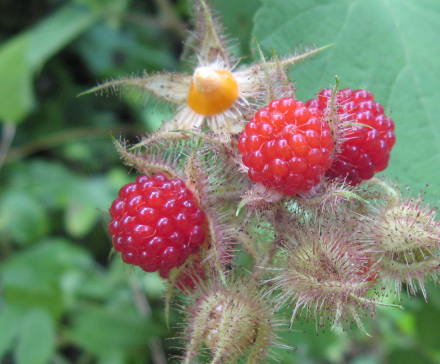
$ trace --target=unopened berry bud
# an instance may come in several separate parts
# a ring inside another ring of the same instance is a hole
[[[306,226],[298,226],[284,248],[285,261],[280,264],[280,269],[272,280],[275,284],[273,289],[280,290],[280,305],[293,304],[291,324],[300,310],[312,313],[317,319],[319,324],[329,318],[335,326],[346,320],[354,320],[362,330],[363,328],[359,315],[361,311],[374,313],[376,302],[367,298],[367,293],[375,279],[374,262],[370,260],[371,254],[364,246],[353,240],[351,235],[339,229],[328,228],[317,223]]]
[[[429,276],[437,277],[440,267],[440,224],[436,220],[434,211],[422,206],[419,199],[411,199],[391,207],[385,208],[374,218],[367,228],[376,245],[376,249],[383,254],[379,264],[380,275],[393,281],[399,294],[403,283],[407,283],[410,294],[414,294],[418,291],[417,284],[426,298],[423,280]]]
[[[187,364],[191,363],[205,345],[210,351],[210,364],[233,363],[245,356],[250,363],[258,363],[266,357],[268,347],[274,344],[274,328],[273,313],[261,295],[257,291],[254,284],[250,282],[231,283],[227,288],[220,284],[211,282],[211,287],[199,288],[192,295],[193,300],[192,309],[187,311],[188,318],[186,331],[188,336],[188,342],[183,363]]]

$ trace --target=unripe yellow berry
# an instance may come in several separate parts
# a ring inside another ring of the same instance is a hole
[[[209,116],[221,113],[229,109],[237,99],[239,94],[238,84],[232,73],[230,71],[221,69],[216,69],[209,67],[198,67],[194,73],[188,96],[188,106],[198,114]]]

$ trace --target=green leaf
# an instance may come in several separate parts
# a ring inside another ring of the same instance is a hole
[[[34,205],[38,206],[40,212],[44,213],[44,208],[65,208],[64,222],[67,232],[75,237],[82,237],[92,229],[100,216],[107,216],[107,211],[116,192],[110,177],[99,176],[89,177],[82,177],[75,174],[59,163],[37,160],[30,163],[26,162],[21,163],[13,169],[10,184],[14,186],[13,192],[6,190],[4,199],[8,202],[0,204],[0,232],[3,226],[7,226],[9,230],[16,231],[15,238],[17,234],[20,238],[27,230],[22,228],[31,224],[42,231],[48,222],[44,223],[38,221],[34,222],[39,215],[34,210],[25,208],[29,204],[19,203],[15,199],[31,199]],[[42,237],[41,233],[38,238]]]
[[[98,363],[99,364],[123,364],[127,361],[125,361],[123,353],[111,353],[111,354],[101,357]]]
[[[35,74],[47,60],[95,21],[96,15],[79,6],[67,5],[37,25],[2,44],[0,48],[0,97],[0,120],[8,122],[20,122],[34,106],[34,100],[32,86],[32,79]]]
[[[96,222],[98,218],[99,214],[98,210],[93,206],[88,204],[81,201],[72,201],[67,208],[65,218],[66,229],[68,233],[74,237],[82,237],[89,232]]]
[[[108,208],[110,207],[111,203],[114,198],[114,192],[110,185],[108,180],[104,177],[99,176],[91,178],[78,181],[73,187],[72,194],[72,200],[79,200],[90,205],[99,210],[107,212]]]
[[[240,54],[241,55],[248,55],[249,51],[250,36],[252,27],[252,20],[255,13],[260,6],[260,2],[253,0],[241,0],[239,7],[234,1],[214,0],[210,0],[213,7],[220,15],[220,22],[225,26],[226,32],[226,38],[231,37],[237,38]]]
[[[114,192],[110,185],[109,181],[104,177],[95,177],[86,179],[77,179],[76,183],[72,187],[71,196],[66,210],[65,221],[66,228],[69,233],[75,237],[81,237],[90,231],[97,221],[100,216],[108,217],[108,210],[114,197]]]
[[[160,330],[154,327],[151,321],[146,317],[141,317],[134,309],[133,305],[130,301],[128,305],[109,308],[104,308],[101,306],[82,306],[75,314],[72,328],[66,334],[70,340],[91,353],[104,358],[108,357],[113,354],[118,355],[119,352],[126,352],[134,354],[137,351],[145,351],[148,344],[148,339],[156,335],[160,334]]]
[[[435,364],[430,359],[421,353],[415,350],[403,349],[397,349],[392,351],[388,357],[387,363],[392,364],[413,364],[417,363],[430,364]]]
[[[0,47],[0,76],[2,79],[2,83],[0,87],[0,120],[7,122],[17,122],[21,120],[28,111],[32,109],[34,102],[32,92],[32,70],[29,66],[26,59],[28,44],[28,39],[25,37],[19,37]]]
[[[76,184],[78,179],[73,173],[60,163],[50,162],[42,160],[34,160],[31,162],[24,162],[15,164],[11,174],[10,184],[23,193],[27,192],[37,199],[44,207],[55,208],[64,208],[72,194],[72,190]]]
[[[20,322],[22,317],[17,309],[12,306],[8,305],[2,305],[0,311],[0,325],[1,329],[0,340],[0,360],[4,355],[10,348],[12,344],[14,339],[18,332]]]
[[[19,340],[15,352],[15,357],[17,361],[17,364],[47,364],[55,351],[55,330],[53,321],[50,315],[44,311],[40,310],[32,310],[24,319],[20,332]]]
[[[350,364],[376,364],[378,363],[380,359],[379,359],[378,355],[361,355],[363,356],[359,356],[353,360]]]
[[[429,304],[425,303],[422,308],[415,316],[417,336],[416,336],[420,346],[421,347],[427,350],[440,351],[439,344],[439,338],[437,334],[440,323],[440,307],[437,307],[430,302]]]
[[[100,24],[93,27],[77,44],[78,51],[87,63],[90,68],[95,74],[104,78],[111,77],[120,77],[122,73],[137,73],[145,68],[162,69],[171,69],[176,67],[176,62],[174,57],[170,54],[168,42],[160,41],[160,34],[151,34],[147,34],[147,42],[134,32],[127,30],[122,32],[117,29],[106,24]],[[149,24],[145,24],[141,30],[149,31]],[[154,29],[154,33],[158,30]]]
[[[0,199],[0,232],[17,242],[23,244],[30,244],[43,237],[47,232],[49,228],[49,221],[43,206],[30,194],[13,188],[4,192]]]
[[[339,358],[331,362],[341,362],[340,357],[344,350],[347,339],[347,335],[340,331],[337,334],[334,330],[318,328],[314,322],[298,319],[295,324],[294,330],[291,331],[285,330],[280,331],[281,342],[299,349],[290,351],[277,349],[276,354],[283,359],[282,363],[300,363],[307,362],[307,359],[314,358],[310,363],[318,363],[320,359],[329,359],[330,356]],[[284,317],[289,317],[291,313],[291,307],[285,311]],[[295,360],[291,359],[295,356]]]
[[[48,239],[31,248],[14,255],[7,261],[0,265],[0,272],[2,279],[2,294],[6,302],[17,307],[28,308],[40,307],[52,313],[55,317],[59,316],[67,304],[71,302],[72,290],[79,289],[83,283],[89,279],[94,270],[93,262],[87,252],[63,239]]]
[[[298,97],[303,100],[311,98],[321,89],[333,85],[335,74],[340,77],[342,87],[369,89],[376,95],[376,99],[384,105],[387,113],[394,119],[396,126],[397,142],[386,174],[393,177],[402,184],[417,189],[424,189],[426,184],[432,185],[427,192],[428,199],[435,202],[440,196],[440,174],[431,166],[440,165],[440,124],[437,119],[440,112],[440,89],[437,84],[440,77],[440,45],[437,28],[440,21],[440,3],[436,0],[333,0],[263,0],[263,5],[256,15],[254,35],[265,51],[282,55],[292,52],[294,47],[334,43],[334,46],[319,55],[296,66],[290,74],[296,84]]]

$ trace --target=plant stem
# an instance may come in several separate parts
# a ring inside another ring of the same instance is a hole
[[[151,316],[152,311],[147,297],[142,290],[138,277],[132,276],[129,280],[130,285],[132,290],[134,302],[140,315],[145,318]],[[167,364],[166,357],[163,348],[161,340],[155,337],[149,344],[149,348],[151,352],[152,356],[152,360],[154,364]]]
[[[173,5],[167,0],[154,0],[155,3],[160,13],[160,17],[164,25],[170,29],[180,38],[184,38],[186,33],[186,26],[176,14]]]
[[[124,127],[125,128],[118,127],[116,128],[82,128],[72,129],[55,133],[25,145],[12,149],[5,159],[4,163],[9,163],[26,157],[40,151],[50,149],[69,141],[81,139],[94,138],[108,138],[112,135],[129,134],[135,134],[139,132],[137,129]]]
[[[381,197],[385,199],[387,203],[387,207],[390,208],[394,207],[398,205],[400,201],[400,196],[398,191],[390,184],[376,177],[374,177],[369,180],[366,182],[372,185],[375,185],[383,189],[384,195],[379,197]]]
[[[15,125],[10,123],[5,123],[4,122],[2,130],[3,129],[1,142],[0,147],[0,170],[7,158],[8,153],[12,142],[15,135],[16,129]]]

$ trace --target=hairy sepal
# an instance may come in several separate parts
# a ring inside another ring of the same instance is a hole
[[[150,175],[158,173],[162,173],[166,175],[171,178],[177,177],[182,178],[178,171],[175,161],[170,159],[166,160],[154,155],[149,155],[148,153],[136,152],[130,152],[127,148],[124,143],[115,140],[115,146],[117,150],[124,162],[127,166],[132,167],[137,171],[142,174]]]
[[[349,185],[342,181],[334,180],[332,181],[324,179],[319,184],[306,194],[299,195],[296,201],[303,209],[313,211],[317,214],[324,214],[330,218],[335,215],[348,214],[352,213],[352,209],[356,208],[360,209],[369,204],[368,200],[364,199],[360,193],[360,189]]]
[[[217,190],[215,176],[209,176],[204,165],[203,157],[203,153],[194,153],[188,158],[185,168],[185,172],[188,185],[197,197],[201,207],[205,213],[208,223],[210,242],[208,258],[211,260],[220,273],[224,271],[225,267],[231,260],[231,249],[235,241],[234,237],[237,227],[228,217],[226,212],[221,211],[221,201],[218,200],[219,195]]]
[[[194,11],[197,15],[196,19],[196,27],[195,36],[199,44],[198,60],[199,64],[205,65],[215,63],[219,63],[228,68],[231,68],[230,59],[231,61],[231,54],[227,48],[223,35],[223,31],[219,23],[217,23],[212,14],[212,11],[205,0],[195,0],[195,6]]]
[[[161,73],[153,75],[146,75],[142,77],[130,77],[107,81],[88,90],[77,95],[81,96],[93,93],[96,94],[117,93],[124,89],[133,88],[143,91],[158,98],[174,104],[179,105],[185,102],[191,80],[191,76],[182,74],[166,73]]]
[[[277,191],[270,189],[266,187],[260,183],[256,183],[242,195],[241,200],[237,206],[236,211],[236,215],[237,217],[245,206],[247,211],[247,212],[251,214],[257,213],[261,213],[265,211],[271,211],[272,209],[276,209],[276,205],[282,201],[285,196]]]
[[[310,50],[302,54],[297,54],[283,58],[274,57],[274,59],[267,61],[260,49],[260,55],[261,61],[249,67],[238,69],[235,73],[238,79],[248,80],[247,89],[254,94],[256,94],[255,90],[260,90],[261,97],[258,101],[261,103],[267,103],[275,99],[283,97],[294,97],[294,87],[289,81],[286,72],[287,67],[295,64],[309,57],[314,55],[327,48],[327,46]]]

